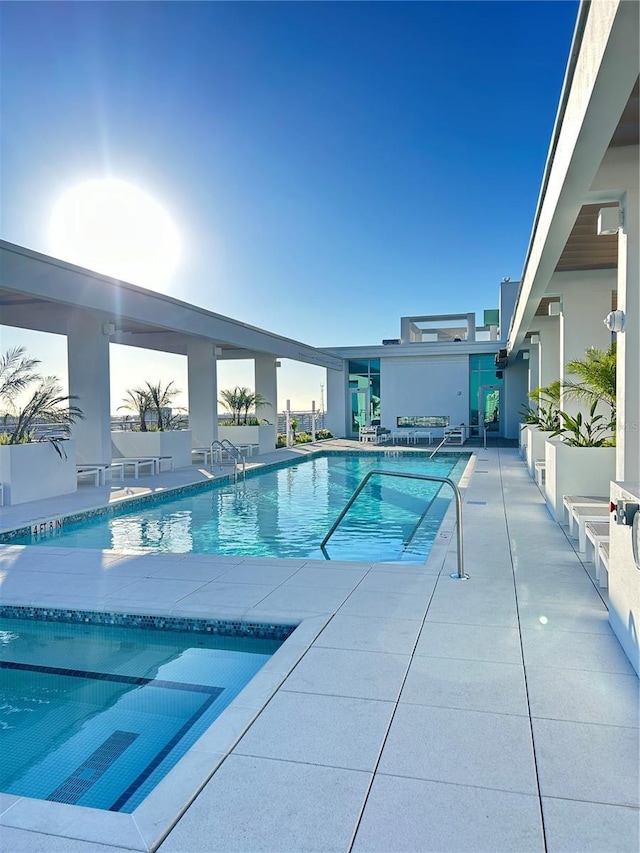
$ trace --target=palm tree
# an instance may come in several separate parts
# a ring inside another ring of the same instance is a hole
[[[148,390],[139,388],[125,390],[126,396],[123,401],[122,405],[118,407],[118,410],[125,409],[136,412],[140,421],[140,431],[144,432],[148,431],[146,417],[152,405]]]
[[[40,383],[26,404],[18,413],[16,423],[9,439],[9,444],[20,444],[29,440],[33,424],[37,421],[58,425],[65,434],[69,433],[71,427],[77,420],[84,419],[84,413],[75,405],[64,406],[71,401],[79,398],[75,395],[63,395],[59,380],[54,376],[41,377]]]
[[[0,359],[0,400],[5,401],[9,406],[13,405],[15,398],[34,382],[41,378],[35,369],[40,364],[40,360],[26,357],[26,347],[19,346],[8,350]]]
[[[566,366],[567,372],[579,378],[577,382],[565,381],[564,388],[571,396],[583,399],[591,404],[599,402],[603,402],[610,406],[612,414],[612,428],[615,429],[616,407],[616,347],[614,342],[609,349],[605,351],[594,347],[586,350],[584,358],[571,360]]]
[[[157,418],[158,431],[164,431],[169,424],[170,418],[163,419],[163,409],[170,408],[172,401],[181,391],[173,386],[175,381],[171,380],[163,389],[161,382],[153,384],[146,382],[148,396],[150,401],[150,407],[155,410]]]
[[[247,423],[249,411],[253,408],[254,410],[271,405],[261,394],[252,392],[248,387],[241,387],[237,386],[233,389],[226,389],[221,391],[219,402],[232,416],[232,420],[235,425],[241,425],[241,423]]]
[[[244,421],[245,425],[247,423],[249,410],[252,409],[257,413],[257,409],[272,405],[261,394],[249,391],[249,389],[242,389],[244,393],[243,400]]]
[[[75,395],[64,395],[58,378],[54,376],[43,377],[35,369],[41,362],[37,359],[27,357],[25,348],[20,346],[9,350],[0,359],[0,399],[7,407],[4,418],[5,424],[13,414],[13,427],[8,437],[8,444],[21,444],[30,441],[34,424],[39,421],[59,426],[64,433],[68,434],[72,425],[78,420],[85,419],[81,409],[75,405],[68,405],[71,401],[79,398]],[[17,397],[37,381],[37,386],[23,407],[19,409],[15,406]]]

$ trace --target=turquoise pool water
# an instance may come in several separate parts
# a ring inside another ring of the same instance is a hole
[[[268,470],[234,484],[214,486],[204,491],[192,492],[110,516],[104,516],[66,525],[51,538],[27,537],[13,541],[18,544],[48,543],[68,547],[107,549],[129,553],[163,552],[323,559],[421,562],[426,558],[453,494],[450,488],[436,483],[374,476],[336,531],[323,554],[319,545],[364,475],[373,469],[445,476],[458,481],[468,461],[468,455],[440,455],[431,461],[423,454],[382,455],[376,454],[318,456],[291,466]],[[428,504],[430,511],[414,533],[416,525]]]
[[[0,792],[113,811],[132,812],[282,644],[280,640],[216,636],[205,633],[165,631],[0,618]]]

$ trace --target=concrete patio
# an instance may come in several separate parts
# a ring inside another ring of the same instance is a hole
[[[0,546],[1,603],[253,619],[304,620],[279,662],[238,696],[224,732],[214,726],[194,748],[199,761],[218,768],[158,847],[162,853],[284,851],[417,851],[549,851],[553,853],[634,853],[639,849],[638,680],[608,624],[605,590],[599,589],[562,529],[550,516],[516,449],[492,448],[475,452],[475,468],[464,494],[465,567],[472,579],[456,582],[455,536],[445,527],[426,566],[156,555],[134,556],[47,547]],[[158,841],[177,798],[165,789],[166,813],[121,815],[123,832],[112,832],[100,812],[0,795],[2,849],[15,851],[63,851],[67,853],[151,849]],[[60,500],[54,506],[3,508],[1,528],[61,513]],[[172,485],[206,476],[193,469],[136,480],[136,487]],[[72,501],[90,506],[100,489],[82,487]],[[189,790],[189,779],[181,779],[179,797]]]

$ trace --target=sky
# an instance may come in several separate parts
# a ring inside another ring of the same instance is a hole
[[[371,345],[400,335],[400,316],[477,311],[497,306],[499,281],[506,275],[517,281],[522,271],[578,9],[575,0],[444,2],[55,2],[3,3],[0,8],[0,237],[51,255],[51,215],[64,192],[85,181],[109,178],[127,182],[156,200],[173,220],[182,245],[175,274],[160,289],[174,297],[315,346]],[[152,355],[112,346],[112,412],[132,384],[162,380],[186,389],[186,358]],[[321,369],[284,361],[279,373],[279,410],[289,398],[294,409],[310,409],[326,379]],[[0,327],[0,351],[21,343],[43,361],[43,371],[66,379],[65,340]],[[252,365],[245,361],[221,366],[219,388],[253,384]]]

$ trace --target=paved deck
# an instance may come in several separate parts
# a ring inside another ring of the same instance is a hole
[[[3,602],[98,609],[170,612],[304,620],[302,632],[278,667],[240,697],[226,731],[198,743],[200,761],[220,766],[158,848],[163,853],[350,851],[417,851],[608,853],[639,850],[638,680],[607,622],[606,601],[564,532],[550,517],[516,450],[493,448],[477,451],[475,470],[465,494],[466,582],[454,581],[455,555],[451,538],[441,537],[427,566],[172,556],[123,556],[67,549],[0,546]],[[2,850],[83,853],[147,848],[157,840],[167,813],[124,816],[76,808],[60,817],[56,806],[0,794]],[[148,481],[154,487],[175,484],[193,473],[177,471]],[[127,832],[115,833],[102,817],[127,818]],[[86,501],[95,501],[98,488],[81,487]],[[167,809],[175,808],[175,791],[165,791]],[[47,517],[46,505],[25,513]],[[78,825],[92,826],[87,836],[79,835]],[[182,797],[190,780],[178,781]],[[7,508],[14,524],[19,508]],[[59,500],[47,510],[61,513]]]

